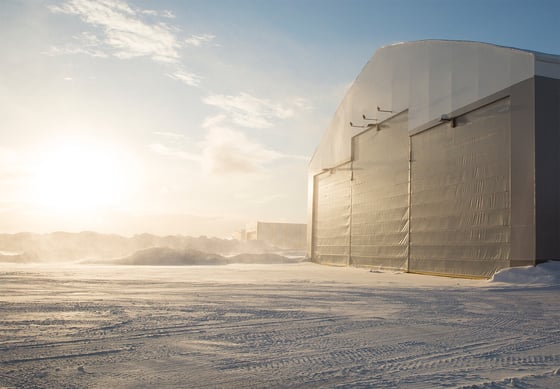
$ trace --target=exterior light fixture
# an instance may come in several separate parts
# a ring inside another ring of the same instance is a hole
[[[350,121],[349,123],[351,127],[358,128],[367,128],[367,126],[363,125],[359,126],[361,125],[355,125]]]
[[[379,125],[376,123],[369,123],[365,125],[358,125],[352,124],[354,123],[350,121],[349,123],[351,127],[358,128],[369,128],[367,129],[374,127]]]
[[[450,122],[452,127],[454,128],[456,126],[456,122],[455,120],[456,118],[451,116],[447,114],[444,114],[440,116],[440,121],[445,122]]]
[[[392,110],[388,110],[382,109],[378,106],[377,107],[377,111],[380,112],[393,113],[393,111]]]
[[[364,120],[377,121],[379,120],[376,118],[369,118],[365,116],[367,115],[363,114],[362,117]]]

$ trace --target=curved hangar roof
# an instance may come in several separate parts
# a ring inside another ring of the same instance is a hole
[[[476,42],[432,40],[425,40],[391,45],[377,50],[358,76],[339,106],[310,163],[310,173],[315,174],[326,168],[334,167],[349,160],[351,156],[351,138],[362,130],[349,125],[350,120],[356,125],[364,125],[372,121],[364,121],[363,116],[376,118],[381,121],[388,117],[393,114],[408,109],[408,127],[410,131],[441,116],[534,76],[542,76],[560,79],[560,56],[546,54]]]

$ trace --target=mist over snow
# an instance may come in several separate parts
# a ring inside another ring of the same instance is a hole
[[[13,252],[0,251],[0,262],[15,263],[30,263],[37,262],[38,260],[37,256],[33,254]]]
[[[81,263],[87,264],[110,265],[163,266],[205,266],[224,265],[236,263],[255,264],[269,264],[298,263],[306,260],[303,256],[291,257],[287,257],[279,254],[262,252],[263,253],[246,253],[229,256],[225,256],[204,252],[192,248],[176,249],[165,247],[154,247],[140,250],[132,254],[123,258],[108,260],[86,260]]]
[[[90,263],[156,265],[218,264],[235,262],[249,262],[258,263],[270,260],[272,263],[291,262],[286,256],[302,257],[306,254],[299,251],[280,249],[260,241],[243,241],[202,236],[194,237],[176,235],[162,236],[143,234],[125,237],[119,235],[90,232],[73,233],[63,232],[55,232],[47,234],[21,233],[15,234],[0,234],[0,262],[11,262],[18,263],[37,262],[86,261]]]

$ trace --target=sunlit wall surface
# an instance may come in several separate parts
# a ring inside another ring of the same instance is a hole
[[[490,275],[497,270],[509,266],[511,214],[510,169],[510,100],[505,98],[456,118],[454,125],[443,123],[411,137],[412,145],[410,223],[411,227],[410,262],[409,271],[428,271],[447,274],[463,274]]]
[[[308,253],[318,263],[394,268],[419,272],[474,276],[489,276],[498,269],[514,265],[525,265],[560,256],[559,246],[549,243],[560,239],[560,187],[550,182],[560,170],[555,151],[560,151],[559,123],[560,57],[475,42],[435,41],[418,41],[380,48],[366,65],[339,106],[310,163]],[[557,217],[551,218],[545,209],[551,209]]]
[[[353,140],[353,178],[351,183],[352,193],[351,250],[351,264],[359,266],[374,264],[385,267],[398,268],[406,268],[408,259],[409,225],[408,205],[409,151],[407,124],[408,114],[405,112],[382,123],[377,127],[356,136]]]
[[[350,183],[351,177],[351,165],[348,163],[327,171],[314,177],[314,197],[313,202],[312,245],[313,259],[325,264],[344,266],[349,263],[350,253],[350,239],[351,205],[352,200]]]

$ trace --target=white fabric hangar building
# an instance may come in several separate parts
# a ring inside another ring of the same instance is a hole
[[[476,42],[427,40],[395,44],[379,49],[365,66],[340,104],[309,165],[308,254],[314,262],[331,265],[376,267],[445,275],[488,277],[501,268],[536,264],[543,261],[560,258],[560,56],[546,54]]]

